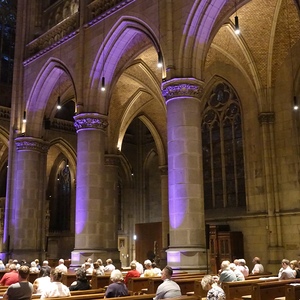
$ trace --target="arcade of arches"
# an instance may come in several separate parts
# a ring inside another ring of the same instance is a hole
[[[3,258],[70,258],[73,265],[78,265],[88,257],[105,259],[111,257],[117,266],[128,266],[132,259],[144,260],[151,257],[163,266],[167,263],[178,270],[210,270],[209,256],[211,252],[208,225],[239,232],[244,257],[249,264],[254,256],[259,256],[268,270],[277,272],[282,258],[299,259],[300,242],[298,238],[300,229],[300,112],[293,108],[300,99],[300,20],[299,0],[210,0],[117,0],[60,0],[54,1],[18,0],[15,58],[11,107],[1,107],[0,122],[1,242],[0,251]],[[240,34],[235,33],[235,16],[239,19]],[[156,66],[160,59],[163,67]]]

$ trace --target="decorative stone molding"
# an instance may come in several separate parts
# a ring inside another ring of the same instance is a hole
[[[41,153],[47,153],[49,148],[49,143],[40,139],[31,137],[19,137],[15,139],[15,140],[17,151],[35,151]]]
[[[119,166],[120,162],[120,159],[118,155],[107,154],[109,155],[105,155],[105,165],[110,166]]]
[[[160,174],[161,175],[168,175],[168,166],[166,165],[164,166],[159,166]]]
[[[60,119],[53,119],[53,121],[51,123],[51,129],[63,130],[64,131],[70,132],[74,132],[76,131],[74,127],[74,122]]]
[[[260,113],[258,117],[259,121],[261,125],[264,124],[274,123],[275,121],[275,113],[271,112],[262,112],[264,113]]]
[[[193,78],[174,78],[172,79],[167,81],[162,84],[162,94],[166,101],[170,99],[181,97],[191,97],[200,99],[203,93],[203,82]]]
[[[76,131],[92,129],[97,130],[97,129],[104,130],[105,130],[108,125],[107,118],[106,116],[98,114],[99,113],[81,113],[83,114],[76,115],[74,118],[75,122],[74,125],[76,129]]]

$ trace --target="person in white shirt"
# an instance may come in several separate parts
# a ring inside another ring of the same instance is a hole
[[[64,259],[59,259],[59,263],[57,267],[54,269],[63,273],[63,274],[67,274],[68,270],[68,269],[64,264]]]
[[[62,278],[62,272],[61,272],[57,270],[52,270],[50,276],[51,281],[50,284],[48,284],[47,288],[43,291],[40,299],[44,299],[46,298],[71,296],[69,288],[61,282]]]
[[[106,260],[106,266],[104,268],[105,273],[110,273],[115,270],[115,266],[113,264],[112,258],[111,260],[110,258]]]
[[[252,263],[253,261],[254,266],[252,270],[251,274],[255,275],[258,274],[263,274],[264,272],[264,268],[260,261],[260,258],[258,257],[254,257]]]
[[[280,280],[291,279],[295,278],[295,274],[290,266],[290,263],[288,259],[283,259],[281,264],[282,266],[279,271],[278,275],[278,279]]]
[[[34,281],[33,286],[33,293],[36,294],[42,294],[46,289],[49,285],[51,281],[50,278],[50,274],[51,268],[43,267],[42,266],[39,275],[39,277]]]

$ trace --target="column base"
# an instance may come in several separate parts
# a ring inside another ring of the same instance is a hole
[[[207,249],[203,248],[170,248],[166,250],[167,256],[168,265],[173,268],[173,270],[187,271],[192,272],[203,272],[207,273],[208,269],[208,258]]]
[[[103,262],[104,265],[106,265],[106,260],[110,257],[113,261],[113,263],[117,269],[121,268],[120,254],[118,250],[119,249],[106,249],[98,250],[100,249],[90,250],[78,250],[78,249],[71,252],[71,268],[76,268],[80,266],[84,263],[87,258],[92,258],[93,262],[100,258]]]

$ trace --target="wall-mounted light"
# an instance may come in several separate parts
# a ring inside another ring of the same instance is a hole
[[[101,83],[101,91],[105,91],[106,87],[105,89],[105,78],[103,75]]]
[[[27,119],[26,121],[26,111],[24,111],[23,114],[23,123],[26,123]]]

